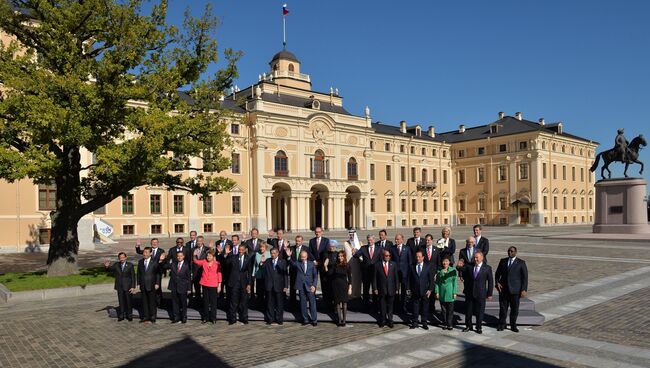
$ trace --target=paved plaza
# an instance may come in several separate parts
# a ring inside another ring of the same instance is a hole
[[[483,234],[490,239],[489,263],[496,264],[510,245],[518,245],[520,257],[526,260],[530,273],[529,296],[546,319],[544,326],[522,328],[520,333],[498,332],[492,326],[485,328],[483,335],[453,331],[409,329],[401,325],[380,329],[375,324],[357,323],[342,329],[328,322],[312,327],[289,322],[282,326],[268,326],[261,322],[230,326],[221,320],[214,326],[190,322],[185,325],[172,325],[164,319],[155,325],[121,322],[107,317],[107,309],[118,304],[115,295],[110,294],[35,302],[0,304],[0,367],[204,367],[254,366],[277,367],[644,367],[650,367],[650,241],[563,240],[546,238],[551,235],[590,232],[588,225],[546,228],[516,227],[486,227]],[[0,265],[0,272],[35,269],[45,257],[38,254],[4,255]],[[79,258],[82,266],[97,265],[120,250],[133,250],[131,242],[116,244],[99,251],[82,253]],[[471,231],[470,227],[454,227],[451,234],[460,246]],[[344,233],[324,235],[340,240],[346,237]],[[171,241],[165,238],[162,246],[167,249]]]

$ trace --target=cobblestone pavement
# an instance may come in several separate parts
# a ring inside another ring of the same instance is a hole
[[[517,245],[530,270],[530,294],[540,312],[548,318],[544,326],[523,329],[517,334],[486,327],[483,334],[462,333],[459,327],[453,331],[410,329],[400,326],[381,329],[373,324],[358,323],[343,329],[328,323],[305,327],[292,323],[276,327],[257,322],[231,326],[220,320],[215,326],[189,322],[185,325],[172,325],[162,319],[155,325],[121,322],[107,318],[107,308],[116,304],[114,294],[16,304],[0,304],[0,367],[154,367],[158,366],[197,367],[207,366],[220,367],[260,366],[271,367],[468,367],[650,367],[650,318],[647,312],[650,290],[650,242],[629,242],[614,244],[604,241],[585,241],[546,239],[547,235],[585,231],[589,228],[572,226],[553,228],[485,228],[483,234],[491,239],[490,263],[495,264],[509,245]],[[17,270],[38,268],[40,254],[21,254],[13,256],[4,255],[0,261],[0,272],[5,272],[15,261]],[[133,242],[123,242],[99,251],[81,253],[81,266],[95,265],[122,249],[132,250]],[[453,235],[460,244],[470,228],[453,228]],[[165,239],[162,247],[167,248],[169,239]]]

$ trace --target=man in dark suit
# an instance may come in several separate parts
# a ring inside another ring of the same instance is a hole
[[[402,234],[398,233],[395,237],[395,245],[390,248],[391,254],[391,259],[396,263],[398,271],[399,281],[398,297],[396,299],[396,303],[398,307],[398,311],[407,311],[406,300],[406,292],[409,288],[409,277],[411,265],[413,264],[413,256],[410,251],[410,248],[404,244],[404,239]]]
[[[374,236],[368,234],[367,239],[367,244],[361,247],[354,255],[355,258],[360,258],[362,280],[363,300],[367,307],[371,303],[370,295],[370,289],[373,284],[375,269],[375,265],[381,261],[382,257],[381,255],[382,249],[374,244]],[[374,292],[373,290],[373,302],[374,300]]]
[[[463,262],[467,265],[472,265],[473,267],[474,261],[474,253],[475,253],[477,249],[475,247],[475,241],[474,237],[470,237],[466,240],[465,244],[466,244],[465,248],[461,249],[459,252],[459,259],[465,261]]]
[[[159,260],[161,255],[165,253],[164,249],[159,248],[159,241],[157,238],[153,238],[150,240],[150,244],[151,258],[154,259],[157,263]],[[137,254],[143,254],[143,250],[141,247],[142,243],[140,239],[136,240],[136,245],[135,249]]]
[[[140,287],[142,298],[143,311],[140,317],[141,321],[146,323],[148,322],[155,323],[157,314],[156,295],[157,290],[160,289],[161,275],[159,261],[155,261],[151,256],[151,247],[145,247],[143,251],[143,257],[138,264],[137,282]],[[164,261],[164,254],[160,256]]]
[[[411,252],[411,254],[415,254],[415,252],[423,247],[425,243],[424,239],[421,236],[421,228],[416,226],[413,230],[413,237],[409,238],[407,241],[406,245],[410,248]]]
[[[286,251],[290,247],[290,243],[288,240],[284,238],[284,232],[282,229],[278,229],[276,233],[277,234],[275,239],[271,239],[272,241],[273,242],[269,243],[273,248],[278,248],[279,252],[279,257],[282,259],[287,260]]]
[[[500,261],[495,274],[496,287],[499,292],[499,307],[500,305],[498,331],[503,331],[506,324],[506,316],[510,307],[510,324],[512,332],[519,332],[516,322],[518,315],[520,300],[521,297],[525,297],[527,293],[528,283],[528,271],[525,261],[517,257],[517,248],[513,246],[508,248],[508,257],[502,258]]]
[[[480,251],[483,255],[485,264],[487,264],[487,255],[489,251],[489,240],[482,235],[482,226],[479,224],[473,226],[473,231],[475,240],[475,244],[476,250]]]
[[[441,264],[441,250],[437,247],[431,234],[427,234],[425,237],[425,245],[419,250],[422,250],[425,258],[424,259],[425,263],[430,263],[433,268],[434,275]]]
[[[443,255],[445,254],[449,255],[450,265],[452,265],[455,263],[455,259],[456,245],[455,239],[451,238],[450,237],[451,228],[445,225],[441,232],[442,237],[440,240],[443,245],[442,251]]]
[[[288,286],[288,277],[287,262],[283,259],[279,257],[280,252],[278,248],[271,248],[271,259],[266,259],[263,266],[266,297],[267,301],[266,312],[266,316],[267,324],[277,323],[283,325],[284,300]]]
[[[312,261],[309,261],[309,252],[306,250],[302,250],[300,254],[300,261],[295,262],[291,256],[293,252],[289,251],[291,267],[296,269],[296,278],[294,286],[298,291],[300,302],[302,320],[302,324],[306,325],[311,322],[312,326],[317,326],[316,290],[318,281],[318,272]],[[309,314],[307,307],[309,301]]]
[[[216,248],[218,253],[226,250],[227,246],[231,249],[232,249],[233,244],[231,240],[227,238],[227,234],[226,231],[222,230],[219,234],[219,238],[215,243]],[[221,251],[218,250],[221,249]]]
[[[257,251],[261,242],[262,241],[258,238],[259,236],[259,232],[257,228],[253,228],[250,232],[251,237],[244,242],[248,249],[248,254],[250,255],[254,255]]]
[[[431,270],[430,264],[424,263],[424,253],[419,249],[415,254],[416,263],[410,268],[409,285],[409,290],[407,291],[411,296],[413,304],[413,319],[410,328],[413,329],[418,327],[418,318],[420,318],[423,329],[428,330],[428,319],[430,300],[431,296],[435,289],[434,278],[435,274]]]
[[[396,293],[399,287],[399,277],[396,263],[391,260],[391,252],[387,249],[382,249],[382,256],[383,260],[375,265],[375,269],[373,281],[373,285],[374,293],[379,296],[380,306],[380,315],[379,326],[382,327],[386,324],[389,328],[393,328],[393,306]]]
[[[285,254],[290,251],[291,256],[287,258],[288,261],[292,261],[297,262],[300,260],[300,255],[302,251],[306,251],[308,255],[308,262],[314,262],[314,257],[312,256],[308,246],[303,244],[304,240],[303,235],[297,235],[295,238],[295,245],[285,250]],[[289,273],[290,275],[290,289],[289,304],[291,307],[295,305],[297,290],[295,286],[297,270],[298,269],[294,267],[290,267]]]
[[[191,267],[192,273],[193,286],[194,292],[193,291],[194,303],[197,305],[202,305],[202,288],[200,284],[200,280],[202,275],[202,268],[193,264]],[[192,255],[196,255],[196,260],[203,260],[206,256],[209,249],[204,243],[204,236],[197,236],[195,246],[192,250]],[[188,262],[193,258],[191,257],[187,259]]]
[[[466,321],[466,327],[462,332],[467,332],[473,330],[472,323],[472,315],[476,316],[476,332],[482,334],[482,322],[485,308],[486,300],[491,300],[494,286],[494,281],[491,267],[484,262],[483,254],[479,251],[474,252],[474,266],[466,265],[463,260],[459,260],[457,266],[464,274],[464,290],[466,309],[465,317]]]
[[[390,248],[394,245],[393,244],[390,240],[387,239],[387,234],[386,230],[383,229],[379,231],[379,240],[375,242],[375,245],[381,248]]]
[[[168,263],[176,262],[178,253],[184,253],[184,260],[191,260],[192,258],[192,252],[189,247],[184,245],[183,238],[180,237],[176,239],[175,246],[170,248],[168,251],[169,256],[168,257]],[[188,261],[188,265],[191,267],[190,262]]]
[[[107,270],[113,273],[115,277],[114,289],[117,291],[119,305],[118,316],[118,321],[122,321],[125,317],[128,321],[132,321],[133,316],[132,311],[132,295],[135,290],[136,284],[136,279],[135,270],[133,264],[127,261],[127,254],[121,251],[118,255],[119,262],[113,263],[112,266],[108,260],[103,264]]]
[[[175,259],[170,259],[170,262],[163,263],[163,268],[170,271],[170,278],[168,288],[171,292],[172,300],[172,323],[186,323],[187,319],[187,298],[192,285],[192,274],[190,265],[191,261],[186,259],[186,254],[182,251],[175,253]],[[182,238],[179,244],[182,248],[183,242]]]
[[[252,289],[251,285],[252,281],[252,260],[251,256],[247,254],[247,246],[240,243],[237,255],[229,255],[228,260],[230,272],[228,279],[229,290],[233,293],[229,298],[229,302],[228,320],[230,325],[236,323],[238,313],[241,323],[248,324],[248,303]]]
[[[191,230],[189,236],[190,234],[190,239],[185,245],[193,252],[194,249],[197,245],[197,233],[195,230]],[[186,259],[189,261],[192,259],[190,258]]]
[[[323,231],[321,227],[317,226],[314,231],[315,237],[309,240],[309,245],[310,251],[312,256],[317,260],[321,260],[322,254],[326,251],[330,241],[328,238],[322,236]]]

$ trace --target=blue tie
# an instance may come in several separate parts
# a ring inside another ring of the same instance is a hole
[[[418,264],[418,277],[421,273],[422,269],[422,264]]]

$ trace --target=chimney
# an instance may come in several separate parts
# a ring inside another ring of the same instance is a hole
[[[545,120],[543,117],[539,119],[539,124],[543,126],[544,124],[545,126]]]
[[[461,133],[461,134],[465,132],[465,125],[461,124],[459,127],[459,133]]]
[[[400,132],[404,134],[406,133],[406,121],[400,121]]]
[[[557,130],[558,134],[563,134],[563,124],[562,122],[558,122],[557,126]]]
[[[501,112],[498,113],[498,115],[499,119],[503,119],[505,117],[505,113],[501,111]]]
[[[435,128],[433,126],[429,126],[428,129],[428,135],[433,138],[435,138]]]
[[[517,112],[516,111],[515,116],[516,119],[521,121],[522,119],[522,114],[521,112]]]

